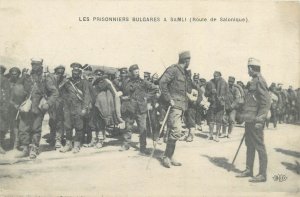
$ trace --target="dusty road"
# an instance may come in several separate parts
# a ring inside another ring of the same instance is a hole
[[[113,138],[108,138],[107,146],[99,150],[92,148],[83,148],[79,154],[68,153],[64,154],[52,150],[42,140],[42,152],[36,161],[29,161],[13,164],[0,165],[0,195],[11,194],[18,194],[23,195],[27,194],[54,195],[82,195],[87,194],[96,195],[139,196],[143,195],[152,196],[196,196],[235,195],[240,196],[241,194],[250,196],[259,195],[299,195],[300,187],[300,147],[299,143],[300,137],[300,126],[290,125],[279,125],[276,130],[272,129],[265,130],[265,138],[268,155],[268,181],[264,183],[253,184],[248,182],[247,178],[239,179],[234,175],[245,168],[245,145],[243,144],[234,169],[230,172],[227,171],[243,134],[243,128],[236,127],[231,139],[223,139],[218,143],[204,139],[205,132],[198,132],[193,142],[179,142],[176,151],[176,158],[183,163],[183,167],[174,167],[167,169],[161,166],[159,159],[166,144],[159,145],[154,158],[151,162],[148,171],[146,167],[149,157],[139,156],[137,149],[133,148],[125,152],[119,152],[121,140]],[[11,153],[9,153],[4,157],[0,157],[0,161],[4,162]],[[256,154],[255,173],[257,173],[258,158]],[[282,181],[274,180],[277,175],[281,175]],[[148,138],[148,147],[152,148],[152,141]],[[134,135],[133,141],[138,143],[138,136]]]

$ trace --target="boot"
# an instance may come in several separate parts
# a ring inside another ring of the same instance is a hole
[[[72,142],[69,140],[67,140],[65,146],[60,149],[60,152],[64,153],[72,150]]]
[[[177,161],[172,157],[171,160],[171,164],[174,166],[182,166],[182,163],[181,163]]]
[[[189,133],[186,139],[186,142],[192,142],[194,137],[194,129],[196,128],[190,128]]]
[[[76,141],[74,143],[74,148],[72,150],[73,153],[75,154],[80,152],[80,142]]]
[[[140,154],[143,155],[149,155],[152,153],[147,149],[145,148],[147,147],[141,147],[140,150]]]
[[[213,123],[209,123],[209,138],[207,139],[212,140],[213,140],[213,136],[214,124]]]
[[[2,148],[3,140],[0,140],[0,154],[5,154],[6,153],[4,149]]]
[[[253,176],[253,172],[251,172],[251,170],[247,168],[247,169],[240,173],[241,174],[236,175],[236,177],[241,178],[248,177],[252,177]]]
[[[256,176],[251,178],[250,180],[249,178],[249,182],[255,183],[262,182],[266,182],[267,180],[266,176],[260,174]]]
[[[96,143],[95,148],[98,149],[99,149],[103,147],[104,143],[104,141],[102,140],[100,140]]]
[[[217,131],[216,136],[214,140],[217,142],[219,142],[219,138],[221,127],[221,125],[217,125],[216,130]]]
[[[170,153],[169,159],[170,157],[170,161],[173,166],[182,166],[182,164],[174,159],[174,154],[176,146],[176,140],[174,143],[173,141],[170,145],[170,152],[169,155]]]
[[[36,159],[37,155],[39,154],[38,147],[36,145],[32,144],[30,146],[30,150],[29,155],[30,159]]]
[[[19,158],[28,157],[29,155],[29,147],[27,146],[21,146],[20,148],[23,150],[19,151],[18,152],[15,156],[15,158]]]
[[[55,143],[55,149],[60,149],[62,146],[61,140],[59,139],[57,139]]]
[[[170,138],[169,141],[168,141],[164,155],[162,159],[162,165],[167,168],[170,168],[171,166],[170,158],[172,157],[173,145],[172,141],[170,144]]]
[[[163,155],[162,161],[162,165],[167,168],[170,168],[171,166],[170,159],[168,157],[164,156]]]

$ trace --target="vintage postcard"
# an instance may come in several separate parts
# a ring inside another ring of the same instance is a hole
[[[66,0],[58,1],[42,0],[0,0],[0,196],[298,196],[300,189],[300,32],[300,1],[258,1],[242,0],[238,1],[170,0],[163,1],[129,0]]]

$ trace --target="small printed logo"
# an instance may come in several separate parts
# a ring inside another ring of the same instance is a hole
[[[286,181],[288,177],[286,175],[282,174],[279,174],[275,175],[272,177],[274,181],[278,182],[282,182]]]

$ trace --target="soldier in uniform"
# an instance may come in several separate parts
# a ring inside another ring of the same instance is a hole
[[[18,138],[18,133],[19,119],[18,108],[22,101],[21,98],[23,97],[22,94],[24,94],[24,90],[20,77],[21,72],[19,68],[15,67],[12,67],[9,71],[9,78],[11,94],[10,98],[9,113],[9,119],[10,137],[10,141],[11,147],[12,145],[14,149],[17,149],[19,141]]]
[[[268,88],[267,84],[265,80],[262,76],[260,70],[260,61],[254,58],[249,58],[248,63],[248,73],[252,78],[247,95],[245,95],[245,103],[244,108],[243,115],[245,122],[245,142],[247,149],[246,153],[247,157],[246,162],[246,170],[241,173],[237,177],[253,177],[253,170],[255,154],[256,150],[258,152],[259,160],[259,174],[248,181],[253,182],[265,182],[267,179],[267,154],[264,142],[264,126],[267,115],[271,105],[271,101],[270,96],[268,92]]]
[[[6,67],[2,65],[0,65],[0,154],[5,154],[5,150],[3,148],[3,144],[5,135],[8,129],[8,115],[7,117],[9,104],[10,94],[10,85],[9,80],[4,76],[5,70],[6,72]]]
[[[223,126],[223,134],[226,135],[221,137],[225,137],[229,138],[229,136],[232,132],[234,126],[236,115],[236,111],[239,107],[241,103],[241,98],[242,96],[238,87],[234,84],[235,82],[235,78],[231,76],[229,76],[228,83],[229,90],[228,92],[228,96],[229,106],[226,110],[226,114],[228,118],[228,131],[225,124]]]
[[[46,76],[43,76],[43,59],[31,59],[31,63],[32,69],[30,75],[24,73],[23,79],[24,88],[27,94],[22,104],[19,109],[20,111],[19,136],[21,152],[15,156],[18,157],[25,157],[29,155],[31,159],[35,159],[40,151],[38,149],[39,147],[42,129],[42,124],[45,112],[54,105],[59,93],[53,81],[53,75],[50,74]]]
[[[72,150],[73,148],[73,153],[77,153],[80,151],[81,143],[83,132],[83,117],[87,115],[89,107],[91,100],[88,81],[81,78],[82,72],[82,65],[78,63],[71,63],[72,73],[72,77],[68,78],[68,81],[64,85],[61,90],[63,94],[64,106],[64,126],[66,134],[66,145],[59,151],[64,153]],[[74,148],[72,144],[73,138],[73,129],[75,129],[75,133]]]
[[[297,100],[296,92],[294,91],[292,86],[289,86],[287,93],[288,93],[288,123],[293,124],[295,123],[296,111],[296,98]]]
[[[49,117],[50,137],[50,144],[55,146],[56,150],[62,147],[62,137],[64,133],[63,112],[63,105],[62,90],[61,92],[62,87],[66,81],[64,74],[65,72],[65,67],[62,65],[60,65],[55,68],[54,69],[54,74],[55,78],[54,79],[54,83],[59,92],[59,95],[55,102],[55,106],[54,104],[49,110]]]
[[[191,56],[189,51],[185,51],[179,54],[179,59],[178,64],[175,64],[167,68],[160,80],[159,84],[163,98],[171,107],[167,122],[168,130],[169,130],[168,135],[166,150],[163,158],[162,163],[166,168],[170,168],[171,165],[177,166],[181,166],[181,163],[177,162],[174,158],[174,154],[177,140],[182,137],[181,129],[183,128],[181,123],[184,112],[186,111],[188,106],[187,89],[187,80],[186,71],[190,63]]]
[[[269,92],[271,97],[271,104],[270,113],[270,117],[267,117],[266,122],[266,126],[268,129],[269,125],[270,120],[273,124],[274,128],[278,127],[277,126],[277,112],[279,105],[279,98],[278,94],[276,90],[276,84],[274,83],[273,82],[269,88]]]
[[[193,83],[194,83],[198,92],[198,96],[196,106],[196,118],[195,116],[196,129],[202,131],[202,127],[201,125],[202,123],[203,107],[201,103],[203,99],[204,89],[206,88],[202,88],[202,82],[200,80],[200,74],[198,73],[194,73],[193,79]]]
[[[131,134],[134,122],[135,120],[137,123],[139,132],[140,132],[139,140],[140,144],[140,153],[144,155],[149,153],[146,148],[146,135],[147,137],[146,130],[147,132],[146,124],[147,112],[151,107],[151,99],[155,96],[157,89],[151,82],[144,80],[139,77],[139,69],[138,65],[134,64],[135,65],[130,66],[129,70],[130,74],[130,78],[124,83],[123,88],[123,95],[122,99],[127,102],[126,105],[126,109],[123,108],[123,118],[125,121],[125,127],[126,132],[124,135],[124,142],[122,146],[122,150],[127,150],[130,148],[129,144],[131,140]]]

